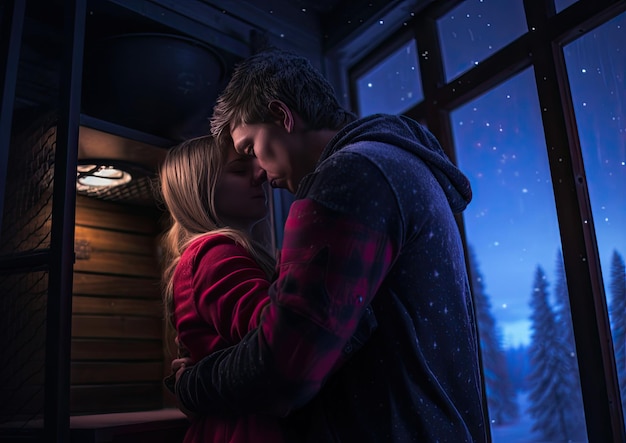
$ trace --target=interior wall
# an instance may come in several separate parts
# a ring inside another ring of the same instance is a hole
[[[76,209],[75,242],[76,259],[74,268],[71,351],[71,383],[70,406],[71,414],[121,412],[162,408],[173,400],[164,390],[162,379],[169,371],[170,357],[164,337],[165,333],[160,287],[160,266],[158,258],[159,213],[142,207],[106,202],[78,195]]]

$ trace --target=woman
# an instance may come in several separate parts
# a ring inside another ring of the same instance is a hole
[[[179,346],[187,352],[192,363],[208,354],[240,342],[250,329],[255,328],[268,301],[269,279],[274,269],[274,259],[259,243],[253,240],[252,229],[267,217],[266,197],[263,185],[266,181],[265,172],[259,168],[255,158],[238,155],[230,145],[218,146],[212,137],[206,136],[184,142],[169,151],[160,169],[160,187],[163,200],[171,216],[172,224],[163,240],[166,264],[163,277],[165,312],[170,324],[175,330]],[[184,442],[239,442],[262,441],[280,442],[284,440],[277,419],[268,417],[212,415],[192,418]]]

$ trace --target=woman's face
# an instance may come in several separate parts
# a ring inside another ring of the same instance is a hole
[[[248,228],[253,224],[267,215],[268,211],[264,186],[267,180],[266,174],[259,166],[258,162],[254,157],[238,155],[234,149],[230,149],[224,166],[215,187],[215,207],[219,218],[225,223],[230,226],[242,228]]]

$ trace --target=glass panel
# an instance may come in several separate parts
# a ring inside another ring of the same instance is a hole
[[[626,249],[626,48],[626,12],[566,46],[564,52],[582,151],[600,257],[606,295],[611,317],[611,324],[623,405],[626,398],[626,326],[624,314],[626,310],[626,282],[624,268]]]
[[[11,137],[8,153],[8,166],[4,202],[0,235],[0,254],[22,253],[49,248],[52,210],[52,182],[54,170],[54,153],[56,145],[56,110],[58,99],[58,92],[60,57],[60,42],[55,30],[62,36],[62,8],[51,11],[29,1],[26,8],[15,92]]]
[[[439,35],[446,78],[449,81],[464,73],[522,35],[527,32],[523,0],[512,0],[502,1],[468,0],[462,2],[437,21]]]
[[[11,274],[0,273],[0,323],[2,331],[2,346],[0,346],[0,359],[3,363],[0,367],[0,395],[3,400],[0,404],[0,427],[12,428],[41,427],[40,419],[43,415],[44,401],[46,321],[48,274],[42,270],[22,273],[18,272]]]
[[[358,111],[360,117],[378,113],[400,114],[424,99],[417,56],[417,49],[415,41],[411,40],[375,67],[357,79],[357,89]]]
[[[61,64],[60,38],[63,34],[63,9],[57,4],[27,1],[17,66],[6,67],[17,70],[11,132],[6,161],[8,165],[5,190],[0,233],[0,254],[9,266],[0,270],[0,394],[0,428],[10,433],[15,429],[27,432],[42,429],[45,401],[44,394],[47,314],[48,304],[48,270],[41,269],[41,258],[35,255],[50,248],[54,163],[57,138],[56,117],[59,98],[59,68]],[[12,259],[21,265],[11,270]],[[10,7],[0,9],[4,12],[11,11]]]
[[[48,248],[50,244],[52,207],[54,153],[56,145],[56,119],[44,116],[33,121],[32,126],[14,137],[9,148],[9,166],[7,175],[2,226],[0,233],[0,254],[8,254]]]
[[[469,176],[475,197],[463,215],[470,255],[470,266],[477,312],[493,442],[586,441],[584,418],[566,286],[564,276],[559,232],[539,105],[532,68],[451,113],[458,165]]]
[[[579,0],[555,0],[555,8],[557,13],[565,9],[578,1]]]

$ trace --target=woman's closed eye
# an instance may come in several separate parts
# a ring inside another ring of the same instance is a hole
[[[244,176],[250,174],[252,167],[252,161],[250,158],[243,155],[238,155],[236,158],[228,163],[225,168],[225,172],[236,175]]]

